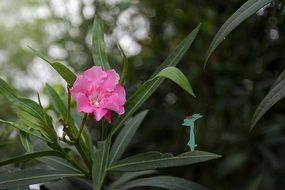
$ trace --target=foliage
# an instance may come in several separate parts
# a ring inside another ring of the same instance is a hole
[[[282,146],[282,118],[278,114],[282,108],[282,102],[276,106],[259,121],[259,126],[248,136],[248,125],[251,113],[261,100],[265,97],[256,112],[251,124],[254,125],[266,111],[282,98],[282,84],[277,89],[273,82],[282,68],[281,64],[285,57],[277,52],[284,50],[282,36],[276,41],[265,37],[271,29],[282,25],[282,16],[277,16],[280,9],[276,0],[266,8],[264,16],[253,16],[237,29],[213,55],[210,60],[206,71],[201,72],[201,63],[205,61],[204,53],[207,48],[207,41],[219,25],[240,6],[241,2],[234,1],[228,2],[212,2],[200,1],[196,3],[181,1],[176,3],[160,1],[153,2],[140,1],[141,11],[147,15],[156,10],[156,17],[149,16],[151,21],[151,31],[153,48],[149,48],[148,42],[141,42],[143,49],[140,55],[130,59],[129,70],[125,82],[129,87],[129,94],[133,94],[133,102],[139,99],[143,102],[135,108],[128,102],[130,112],[116,120],[116,127],[111,129],[114,136],[118,133],[116,140],[120,136],[130,143],[134,132],[127,127],[138,125],[134,123],[143,112],[136,115],[130,119],[133,114],[140,109],[154,107],[144,123],[144,133],[138,130],[137,137],[130,146],[127,153],[132,155],[139,149],[153,150],[153,142],[143,142],[143,139],[156,139],[161,150],[167,149],[177,154],[181,153],[181,142],[170,145],[169,141],[175,142],[183,136],[182,132],[170,126],[176,126],[181,117],[190,110],[198,110],[208,116],[204,123],[206,127],[199,130],[200,142],[199,143],[203,149],[209,149],[222,154],[224,158],[216,161],[217,164],[208,166],[207,164],[191,166],[191,170],[173,169],[168,171],[175,175],[186,176],[214,189],[244,188],[258,182],[258,186],[262,186],[266,189],[275,189],[282,186],[282,181],[279,177],[282,166],[283,153],[270,147]],[[187,96],[168,83],[155,87],[145,98],[149,101],[142,99],[139,95],[135,96],[138,92],[147,92],[147,85],[137,88],[135,81],[139,79],[146,81],[146,76],[153,75],[149,81],[162,80],[162,78],[152,78],[166,67],[159,67],[155,73],[151,73],[169,50],[176,44],[178,39],[184,37],[189,30],[189,27],[194,28],[193,23],[202,22],[202,27],[191,51],[181,62],[180,66],[186,75],[190,77],[197,96],[195,101]],[[104,147],[108,149],[109,145],[103,142],[96,148],[92,145],[90,136],[94,136],[94,129],[92,134],[85,132],[76,151],[61,143],[68,159],[64,159],[52,156],[43,157],[37,160],[47,159],[51,170],[64,167],[70,168],[81,174],[90,169],[84,162],[90,163],[95,155],[99,161],[109,155],[103,154]],[[66,121],[67,106],[65,102],[68,98],[55,86],[46,87],[52,105],[47,110],[55,110],[57,117]],[[153,179],[161,179],[154,177],[146,177],[142,174],[139,179],[133,178],[120,186],[132,187],[137,183],[147,186],[152,183]],[[83,47],[85,53],[89,52],[88,46],[82,43],[89,25],[92,29],[93,20],[87,18],[80,27],[82,35],[77,42]],[[76,136],[80,123],[79,115],[72,113],[71,124],[72,135]],[[21,137],[21,141],[29,152],[33,149],[40,150],[35,147],[30,148],[29,140],[34,146],[37,141],[33,136],[29,138]],[[107,181],[119,179],[121,175],[104,169],[100,173],[104,176],[107,171]],[[109,56],[110,63],[118,70],[118,57],[114,48]],[[259,7],[255,7],[246,13],[246,18],[253,14],[261,7],[265,1],[248,1],[247,4],[258,2]],[[178,97],[175,104],[169,103],[164,99],[169,93],[169,89]],[[77,70],[84,69],[70,56],[65,60]],[[164,35],[165,27],[169,25],[174,28],[175,34],[168,36]],[[238,22],[228,23],[231,29],[222,34],[226,34],[246,19],[242,18]],[[120,163],[121,156],[115,159],[110,156],[109,160],[111,164]],[[91,64],[92,54],[84,61],[84,67]],[[81,157],[78,168],[71,159]],[[130,131],[130,136],[121,135],[122,131]],[[118,146],[122,156],[126,147]],[[120,4],[121,11],[130,5]],[[22,130],[17,121],[12,124]],[[124,175],[135,175],[137,172],[128,172]],[[40,135],[33,131],[35,137],[44,138]],[[113,143],[110,154],[116,151]],[[108,22],[105,26],[112,28],[112,23]],[[260,173],[265,173],[265,178],[260,178]],[[141,59],[146,63],[139,67]],[[161,188],[166,176],[162,176]],[[102,182],[102,177],[96,175],[97,179]],[[84,57],[81,49],[77,53]],[[57,119],[53,121],[53,125],[57,125]],[[98,3],[98,7],[107,9]],[[63,64],[59,62],[59,71]],[[219,39],[223,40],[225,36],[220,36]],[[239,16],[237,11],[233,16]],[[90,184],[79,182],[85,184],[90,188]],[[6,126],[7,132],[11,127]],[[278,20],[278,24],[274,24],[276,19]],[[85,171],[78,171],[80,167]],[[279,33],[283,31],[281,26]],[[17,120],[13,116],[11,120]],[[146,126],[152,126],[152,130]],[[100,132],[95,128],[96,133]],[[209,171],[206,175],[204,171]],[[269,91],[268,95],[264,94]]]
[[[196,36],[200,26],[198,26],[174,51],[163,64],[162,69],[153,77],[141,85],[131,98],[128,101],[127,105],[131,107],[131,112],[128,108],[122,120],[118,121],[105,136],[104,130],[109,128],[102,120],[102,129],[101,140],[94,145],[89,145],[89,141],[81,134],[83,128],[86,120],[86,113],[82,121],[81,125],[76,127],[74,120],[70,114],[71,106],[71,95],[68,88],[68,96],[67,109],[55,91],[51,86],[47,85],[48,94],[51,99],[52,104],[62,120],[63,126],[63,135],[59,140],[75,147],[80,156],[84,162],[85,167],[80,166],[58,140],[51,118],[42,106],[39,97],[39,104],[29,99],[19,97],[16,93],[4,80],[0,80],[1,86],[0,93],[8,99],[14,107],[19,119],[19,122],[0,121],[18,129],[28,138],[29,135],[33,135],[41,140],[46,141],[48,146],[54,151],[36,152],[32,152],[33,148],[28,148],[29,146],[25,145],[26,149],[31,153],[20,156],[1,162],[1,165],[5,165],[48,156],[62,157],[64,160],[78,170],[62,170],[56,167],[52,170],[27,170],[11,172],[7,175],[0,176],[0,180],[1,188],[7,188],[16,187],[59,179],[72,176],[83,176],[87,179],[92,179],[93,189],[98,190],[104,186],[105,176],[112,171],[134,171],[149,170],[164,167],[181,166],[211,160],[220,156],[210,153],[197,151],[184,153],[175,157],[170,154],[162,154],[157,152],[143,153],[122,160],[118,160],[126,148],[127,143],[129,143],[134,134],[135,130],[129,134],[124,132],[130,131],[130,127],[138,127],[142,120],[137,124],[135,118],[128,122],[125,127],[123,121],[127,121],[131,116],[150,96],[158,87],[162,82],[164,78],[168,78],[179,85],[192,96],[194,96],[191,86],[184,74],[175,66],[192,43]],[[93,43],[98,44],[93,46],[93,56],[96,63],[104,68],[108,68],[107,59],[103,58],[106,55],[104,46],[102,29],[94,29]],[[39,56],[50,64],[66,82],[68,86],[73,84],[76,75],[66,67],[58,62],[50,61],[41,54],[36,52]],[[114,133],[124,126],[124,128],[115,141],[111,149],[111,141]],[[192,183],[185,180],[180,182],[187,188],[191,188]],[[100,25],[97,18],[95,18],[94,27]],[[141,114],[145,115],[145,111],[136,116],[141,119]],[[66,135],[71,139],[66,141]],[[90,152],[90,147],[94,147]],[[125,146],[121,146],[122,142]]]

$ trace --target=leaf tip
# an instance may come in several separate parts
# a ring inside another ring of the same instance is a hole
[[[249,129],[249,133],[251,133],[255,125],[255,123],[251,123]]]
[[[203,69],[205,70],[207,63],[210,57],[211,52],[210,54],[209,51],[208,51],[206,55],[206,58],[203,65]]]

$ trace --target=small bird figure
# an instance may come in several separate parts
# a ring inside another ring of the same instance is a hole
[[[181,124],[190,128],[189,133],[190,131],[190,137],[188,143],[186,144],[190,147],[191,151],[194,151],[197,146],[197,144],[195,142],[195,132],[194,134],[195,121],[203,117],[201,114],[195,114],[191,116],[188,116],[185,118],[183,123]]]

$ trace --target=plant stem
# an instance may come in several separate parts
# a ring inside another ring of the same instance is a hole
[[[84,116],[81,123],[80,127],[79,132],[75,141],[76,142],[78,143],[81,135],[84,128],[85,122],[86,124],[88,114],[84,114]]]
[[[68,94],[68,103],[67,110],[66,123],[67,129],[69,127],[70,123],[70,114],[71,100],[70,86],[68,84],[67,88]]]
[[[106,121],[102,120],[102,130],[101,139],[102,141],[106,139],[108,132],[108,125]]]
[[[81,145],[80,140],[79,142],[80,135],[83,129],[84,124],[85,124],[87,117],[84,116],[80,129],[79,136],[78,140],[75,140],[78,138],[75,138],[70,130],[70,117],[71,99],[70,87],[68,84],[67,88],[68,92],[68,103],[66,120],[65,122],[64,129],[63,129],[66,133],[70,139],[70,141],[63,139],[63,141],[71,145],[74,145],[78,152],[81,156],[85,163],[87,167],[91,174],[92,168],[92,162],[88,157],[86,154],[86,152],[82,146]]]

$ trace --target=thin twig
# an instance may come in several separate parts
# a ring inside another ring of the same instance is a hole
[[[75,141],[76,142],[78,143],[81,135],[84,128],[84,126],[86,122],[88,117],[87,118],[88,114],[84,114],[84,116],[81,123],[79,132]]]
[[[67,84],[68,98],[68,104],[67,109],[66,124],[67,129],[68,128],[70,124],[70,113],[71,101],[71,97],[70,88],[72,88],[68,85]]]

